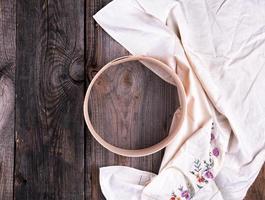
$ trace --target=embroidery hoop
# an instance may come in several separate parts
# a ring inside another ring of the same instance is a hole
[[[187,107],[185,91],[182,83],[178,76],[169,66],[154,58],[145,56],[123,56],[125,57],[120,57],[108,63],[103,67],[99,71],[93,78],[86,92],[85,98],[84,100],[83,109],[85,121],[90,132],[97,141],[104,147],[110,151],[116,154],[128,157],[140,157],[145,156],[156,153],[170,144],[180,129],[183,123],[185,115],[187,111]],[[180,102],[180,113],[179,122],[174,128],[168,136],[156,144],[146,148],[131,150],[133,149],[126,149],[120,148],[111,144],[107,142],[97,133],[92,124],[88,112],[88,103],[91,91],[94,84],[100,75],[112,66],[131,61],[146,61],[156,65],[156,67],[160,67],[163,71],[168,73],[171,77],[175,84],[178,90],[178,95]]]

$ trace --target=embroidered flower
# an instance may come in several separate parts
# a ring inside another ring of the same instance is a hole
[[[177,200],[177,195],[176,197],[175,193],[172,193],[172,195],[170,199],[171,200]]]
[[[210,143],[212,147],[214,147],[213,149],[209,151],[209,155],[208,159],[205,160],[195,159],[194,163],[193,168],[190,172],[192,174],[196,177],[196,184],[199,189],[203,188],[208,182],[209,184],[210,179],[214,179],[213,169],[214,165],[214,160],[213,156],[217,157],[221,154],[219,148],[213,146],[216,146],[216,137],[214,133],[214,123],[212,123]],[[193,198],[194,194],[194,188],[186,187],[188,188],[184,190],[182,186],[180,188],[179,186],[177,193],[175,193],[176,191],[172,193],[170,200],[190,200]]]
[[[209,179],[213,179],[214,177],[211,171],[207,170],[204,175],[205,175],[205,177]]]
[[[193,196],[193,195],[190,190],[189,188],[188,189],[184,189],[183,186],[180,186],[174,193],[173,191],[170,199],[171,200],[191,200]],[[189,187],[189,184],[187,184],[187,188],[188,186]]]
[[[212,158],[211,159],[211,154],[209,154],[209,161],[204,160],[203,163],[205,165],[202,165],[202,162],[198,159],[194,161],[194,168],[191,172],[192,174],[196,176],[197,182],[197,187],[200,189],[204,187],[204,185],[208,183],[209,181],[206,179],[213,179],[214,177],[211,171],[210,171],[213,167],[214,166],[214,162]]]
[[[205,180],[206,179],[202,176],[201,175],[197,175],[197,180],[199,183],[203,183]]]
[[[187,200],[190,200],[190,195],[189,191],[186,190],[181,192],[181,197],[183,197]]]
[[[218,157],[220,153],[218,148],[216,146],[212,151],[212,152],[215,157]]]
[[[181,200],[181,198],[176,196],[175,192],[174,194],[173,192],[172,195],[170,199],[171,200]]]

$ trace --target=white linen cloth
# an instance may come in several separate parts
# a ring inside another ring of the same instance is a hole
[[[232,1],[226,0],[118,0],[114,0],[97,13],[94,17],[101,27],[129,51],[133,54],[152,56],[159,59],[169,65],[181,78],[187,94],[188,111],[183,126],[174,140],[166,149],[159,174],[157,175],[127,167],[117,166],[104,167],[100,169],[100,183],[103,194],[109,200],[132,199],[154,200],[181,199],[225,199],[238,200],[243,199],[248,189],[255,179],[265,160],[265,55],[265,1],[239,0]],[[177,121],[177,111],[173,119]]]

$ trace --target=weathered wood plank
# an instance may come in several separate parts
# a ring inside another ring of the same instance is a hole
[[[139,63],[135,62],[133,63],[128,63],[121,67],[113,67],[97,81],[93,89],[89,106],[91,115],[92,121],[96,129],[107,140],[113,144],[126,148],[142,148],[148,146],[157,142],[166,136],[168,127],[170,123],[172,116],[177,106],[177,91],[174,87],[166,83]],[[86,143],[86,165],[87,171],[86,180],[86,195],[87,199],[105,199],[100,191],[98,175],[98,168],[102,166],[115,165],[124,165],[154,172],[158,172],[163,153],[162,151],[156,154],[150,156],[139,158],[128,158],[115,155],[99,145],[88,133]],[[128,54],[128,52],[103,31],[92,19],[92,15],[109,1],[95,1],[87,1],[86,35],[87,39],[86,50],[87,62],[86,66],[87,74],[87,84],[98,70],[109,61],[117,57]]]
[[[249,190],[245,199],[246,200],[265,200],[265,165],[263,165],[263,167],[260,172],[257,178],[254,183]]]
[[[16,143],[15,198],[20,200],[27,199],[84,199],[84,190],[86,199],[105,199],[100,192],[98,177],[98,167],[115,164],[131,166],[141,169],[157,172],[162,156],[162,152],[145,158],[133,159],[116,156],[104,149],[86,133],[85,138],[85,164],[86,168],[84,189],[84,174],[83,161],[84,152],[82,109],[83,91],[83,36],[84,32],[83,1],[32,1],[18,3],[17,64],[16,92],[17,96],[16,125]],[[114,144],[120,144],[124,147],[143,147],[157,141],[165,136],[168,123],[175,105],[174,100],[175,91],[139,64],[135,63],[127,65],[124,69],[114,68],[98,82],[92,94],[91,108],[92,118],[96,127],[103,136]],[[13,123],[15,54],[16,49],[15,38],[15,0],[11,1],[6,0],[0,2],[0,134],[0,199],[12,199],[14,121]],[[110,1],[86,0],[86,56],[87,84],[98,69],[111,59],[128,53],[95,24],[91,16],[105,4]],[[250,190],[246,199],[264,199],[264,167],[257,180]],[[159,123],[140,123],[149,118],[154,122],[159,119]],[[148,88],[150,93],[144,96],[142,87]],[[110,127],[108,120],[121,122]],[[109,92],[112,88],[117,92],[113,95]],[[123,94],[127,94],[127,98],[117,98]],[[141,111],[134,113],[129,111],[138,109]],[[159,91],[155,97],[153,89]],[[134,100],[132,105],[129,96]],[[117,99],[114,103],[109,99]],[[155,83],[150,86],[148,81]],[[118,109],[120,115],[115,114]],[[121,116],[125,116],[124,122]],[[110,114],[105,116],[106,112]],[[160,107],[156,108],[159,103]]]
[[[0,1],[0,200],[8,200],[13,198],[13,174],[14,152],[14,117],[15,83],[14,85],[15,77],[15,69],[16,47],[15,39],[16,35],[16,9],[15,0],[7,0],[3,1]]]
[[[15,199],[22,200],[26,199],[39,200],[49,199],[54,200],[71,199],[84,199],[84,127],[82,111],[82,105],[84,88],[83,83],[84,76],[83,72],[84,30],[84,4],[83,0],[74,1],[70,0],[58,1],[60,0],[30,0],[28,1],[18,1],[17,6],[17,53],[16,90],[16,156],[15,179]]]

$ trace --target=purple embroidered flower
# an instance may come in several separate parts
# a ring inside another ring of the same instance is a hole
[[[220,153],[218,148],[216,147],[215,147],[212,152],[214,153],[212,154],[216,157],[218,157]]]
[[[212,142],[215,138],[214,134],[212,132],[211,134],[211,140]]]
[[[213,174],[209,171],[207,171],[206,170],[205,175],[208,179],[213,179],[214,178]]]
[[[183,197],[187,200],[190,200],[190,194],[188,190],[183,191],[181,193],[181,197]]]

